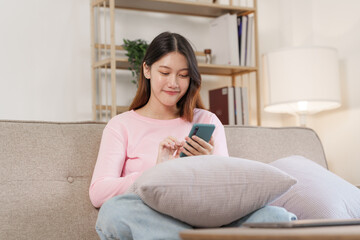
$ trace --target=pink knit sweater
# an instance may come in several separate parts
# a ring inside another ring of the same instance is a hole
[[[105,201],[114,196],[123,194],[137,178],[146,170],[156,165],[159,143],[168,136],[172,136],[178,139],[178,141],[184,141],[194,123],[211,123],[216,125],[213,135],[214,139],[214,155],[228,156],[227,146],[225,136],[224,127],[214,113],[200,109],[194,109],[194,115],[193,122],[189,122],[179,118],[168,120],[161,120],[148,118],[138,114],[134,111],[129,111],[118,115],[111,119],[106,126],[103,132],[100,148],[89,191],[90,198],[92,203],[95,207],[100,207]]]

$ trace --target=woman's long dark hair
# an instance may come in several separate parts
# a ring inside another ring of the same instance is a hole
[[[173,52],[179,52],[187,58],[190,81],[188,89],[184,96],[178,101],[177,106],[179,108],[181,117],[191,122],[193,118],[193,111],[195,107],[204,109],[204,107],[200,96],[201,76],[198,70],[197,61],[193,49],[187,39],[180,35],[175,33],[163,32],[154,39],[149,46],[142,62],[151,67],[153,63],[154,63],[167,54]],[[151,92],[150,81],[145,78],[143,67],[141,68],[139,83],[136,94],[129,108],[131,110],[135,110],[144,106],[149,100]]]

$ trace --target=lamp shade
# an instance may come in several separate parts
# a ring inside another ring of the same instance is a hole
[[[339,73],[339,65],[336,49],[325,47],[301,47],[293,48],[283,49],[265,54],[263,58],[263,63],[265,90],[265,111],[279,113],[304,114],[313,114],[320,111],[333,109],[339,107],[341,103]]]

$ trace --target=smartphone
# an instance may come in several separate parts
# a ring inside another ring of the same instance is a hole
[[[191,138],[194,134],[195,135],[199,137],[205,141],[208,142],[210,141],[212,135],[215,128],[215,125],[213,124],[207,124],[195,123],[192,127],[188,136]],[[180,153],[180,157],[186,157],[187,155],[182,152]],[[190,143],[189,145],[191,146]]]

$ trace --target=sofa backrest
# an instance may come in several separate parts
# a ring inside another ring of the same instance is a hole
[[[322,166],[328,168],[322,144],[316,132],[309,128],[295,127],[285,127],[279,128],[263,127],[241,126],[225,126],[229,155],[268,163],[287,156],[296,155],[301,155],[316,162]]]
[[[84,122],[78,123],[0,121],[0,205],[0,231],[1,239],[85,239],[89,240],[98,238],[94,228],[97,216],[97,210],[92,205],[89,199],[88,191],[92,174],[96,160],[101,138],[105,123]],[[251,127],[225,127],[230,155],[240,157],[267,162],[286,156],[295,154],[304,156],[326,166],[325,158],[321,144],[317,136],[312,130],[300,128],[273,128]]]
[[[97,215],[97,211],[90,202],[88,192],[90,181],[97,156],[103,128],[106,124],[100,123],[56,123],[34,122],[0,121],[0,213],[0,239],[85,239],[89,240],[98,238],[94,228]]]

